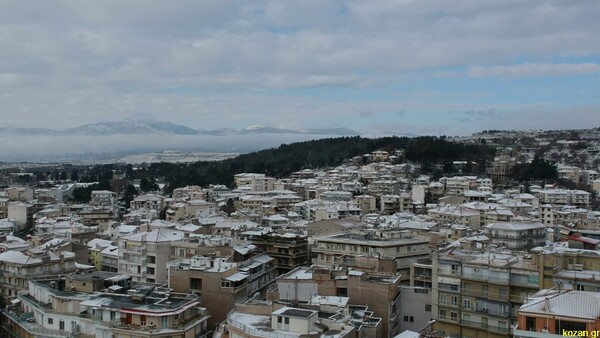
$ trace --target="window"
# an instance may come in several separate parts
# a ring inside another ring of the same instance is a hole
[[[450,314],[450,318],[452,321],[456,321],[458,320],[458,316],[457,312],[451,311]]]
[[[52,325],[53,323],[53,318],[48,318],[47,321],[49,325]]]
[[[425,311],[427,312],[431,312],[431,304],[425,304]]]
[[[440,294],[439,297],[439,304],[443,304],[442,305],[446,304],[446,295],[444,294]]]
[[[404,322],[408,322],[409,318],[409,316],[404,316]]]
[[[409,318],[409,322],[412,323],[414,322],[414,316],[410,316]]]
[[[445,319],[446,317],[446,310],[444,309],[439,309],[439,316],[441,319]]]
[[[466,309],[471,309],[471,300],[469,299],[463,299],[463,308]]]
[[[501,288],[500,287],[499,292],[500,297],[506,297],[507,295],[507,289],[503,288]]]
[[[190,278],[190,289],[198,290],[202,290],[202,279],[200,278]]]
[[[284,320],[284,324],[289,324],[290,320],[289,317],[285,317]]]
[[[451,305],[454,306],[458,306],[458,296],[451,296]]]
[[[65,325],[64,321],[60,320],[62,321],[59,321],[59,330],[65,330]]]

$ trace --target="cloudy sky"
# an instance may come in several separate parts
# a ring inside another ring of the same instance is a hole
[[[129,1],[0,1],[0,118],[4,126],[71,127],[87,123],[127,119],[160,119],[203,129],[257,125],[292,128],[347,127],[371,134],[402,133],[463,135],[484,129],[579,128],[600,126],[600,1],[434,1],[430,0],[398,1]]]

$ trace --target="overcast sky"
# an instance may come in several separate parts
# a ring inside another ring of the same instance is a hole
[[[95,122],[128,119],[160,119],[203,129],[260,125],[291,128],[326,127],[346,127],[370,134],[408,133],[462,135],[485,129],[546,129],[600,127],[600,1],[429,1],[227,1],[4,1],[0,2],[0,116],[3,125],[60,128]]]

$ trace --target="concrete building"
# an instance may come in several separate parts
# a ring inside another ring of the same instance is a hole
[[[264,174],[250,173],[242,173],[234,175],[234,183],[238,189],[248,188],[252,192],[264,192],[276,189],[275,188],[276,179],[272,177],[268,177]]]
[[[490,239],[492,244],[512,250],[524,250],[526,251],[536,247],[545,245],[547,233],[546,226],[539,222],[524,223],[508,222],[504,222],[500,223],[491,223],[486,226],[485,229]]]
[[[489,252],[482,253],[455,249],[451,251],[434,254],[432,262],[433,281],[432,298],[432,316],[436,321],[433,328],[444,336],[457,337],[508,337],[510,333],[510,328],[516,325],[517,320],[516,316],[517,310],[524,302],[525,298],[530,294],[538,291],[540,287],[540,279],[537,267],[531,260],[513,254]]]
[[[30,202],[34,199],[35,191],[33,187],[25,186],[16,186],[10,187],[5,189],[7,197],[12,201]]]
[[[231,337],[246,337],[250,338],[265,337],[275,337],[298,338],[306,337],[377,338],[381,338],[381,319],[373,317],[367,307],[347,305],[347,297],[328,297],[315,295],[314,300],[306,304],[297,305],[288,303],[257,301],[252,300],[242,304],[238,303],[233,311],[227,315],[227,320],[216,334],[222,336],[225,332]]]
[[[597,338],[600,326],[600,293],[592,292],[551,289],[544,289],[527,298],[527,302],[518,309],[518,323],[513,332],[515,338],[556,338],[574,335]]]
[[[14,219],[19,230],[33,226],[33,216],[35,212],[34,208],[35,207],[31,204],[20,202],[9,202],[7,208],[7,218]]]
[[[583,291],[600,291],[600,280],[595,280],[596,271],[600,271],[600,252],[596,250],[574,249],[565,247],[561,244],[553,244],[549,246],[538,247],[531,250],[533,262],[538,266],[538,274],[540,277],[540,288],[551,288],[560,284],[561,288],[572,289]]]
[[[315,263],[319,264],[334,265],[338,263],[338,257],[343,256],[351,267],[359,257],[370,257],[379,260],[387,260],[392,262],[392,269],[383,271],[395,271],[400,272],[403,280],[408,281],[410,270],[410,265],[415,259],[429,256],[429,241],[425,238],[413,236],[409,231],[394,231],[378,230],[373,232],[353,233],[347,233],[318,237],[314,238],[314,243],[312,247],[312,252],[315,257]]]
[[[196,256],[189,259],[176,260],[169,263],[169,287],[178,292],[191,292],[200,296],[202,306],[208,309],[211,315],[208,325],[212,328],[216,328],[218,324],[226,320],[228,312],[233,308],[235,303],[243,301],[256,294],[265,294],[266,288],[273,284],[277,276],[274,259],[266,255],[259,255],[240,263],[230,262],[227,257],[208,257]]]
[[[430,217],[441,224],[451,224],[453,223],[466,225],[472,229],[479,229],[481,226],[481,216],[480,212],[461,206],[448,205],[429,209],[427,213]]]
[[[258,236],[252,235],[247,238],[264,253],[275,259],[275,266],[277,264],[278,274],[283,274],[299,266],[305,265],[309,264],[309,256],[308,239],[305,235],[291,234],[292,233],[282,234],[271,233],[266,235]]]
[[[116,205],[117,201],[117,195],[115,192],[104,190],[95,190],[91,192],[91,197],[90,204],[96,206],[102,206],[111,207]]]
[[[147,194],[138,196],[131,201],[131,209],[134,210],[144,209],[153,210],[159,212],[164,208],[164,197],[160,195],[154,194]]]
[[[179,231],[164,228],[160,228],[152,231],[138,233],[121,238],[119,242],[119,264],[118,269],[119,273],[131,275],[136,282],[144,282],[161,284],[168,282],[167,269],[167,264],[171,259],[171,242],[184,239],[184,233]]]
[[[348,297],[351,304],[366,305],[374,316],[381,318],[383,337],[392,337],[400,332],[401,319],[400,314],[400,274],[366,273],[354,270],[330,269],[315,266],[311,267],[300,267],[280,277],[277,281],[277,287],[267,298],[282,301],[308,302],[316,295],[327,296]]]
[[[41,251],[37,248],[22,252],[18,251],[7,251],[0,254],[0,269],[1,273],[0,280],[0,289],[4,297],[11,299],[17,296],[17,292],[28,288],[28,281],[32,278],[45,275],[70,273],[75,271],[75,254],[71,252],[65,252],[55,253],[51,251]]]
[[[196,296],[189,294],[180,294],[153,286],[132,284],[129,276],[105,273],[71,275],[65,278],[29,281],[28,290],[19,292],[18,299],[22,302],[4,313],[3,337],[78,337],[87,338],[98,337],[103,338],[120,337],[124,338],[167,337],[207,337],[209,332],[207,326],[209,315],[204,308],[200,307]]]

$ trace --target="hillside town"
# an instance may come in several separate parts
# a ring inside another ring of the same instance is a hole
[[[426,165],[405,159],[404,149],[379,149],[328,168],[306,168],[278,178],[259,172],[236,172],[233,182],[175,187],[170,192],[162,178],[139,178],[135,175],[146,170],[143,164],[109,170],[112,186],[99,190],[90,189],[89,201],[82,203],[79,194],[94,183],[80,181],[86,170],[62,166],[57,174],[41,175],[21,163],[16,170],[2,170],[0,198],[0,276],[2,337],[74,337],[81,338],[186,337],[315,337],[384,338],[450,337],[454,338],[561,337],[565,331],[590,332],[600,329],[600,213],[597,196],[600,191],[600,146],[598,132],[486,132],[453,141],[495,146],[495,157],[487,162],[460,160]],[[525,166],[538,163],[556,170],[553,177],[530,175],[521,180]]]

